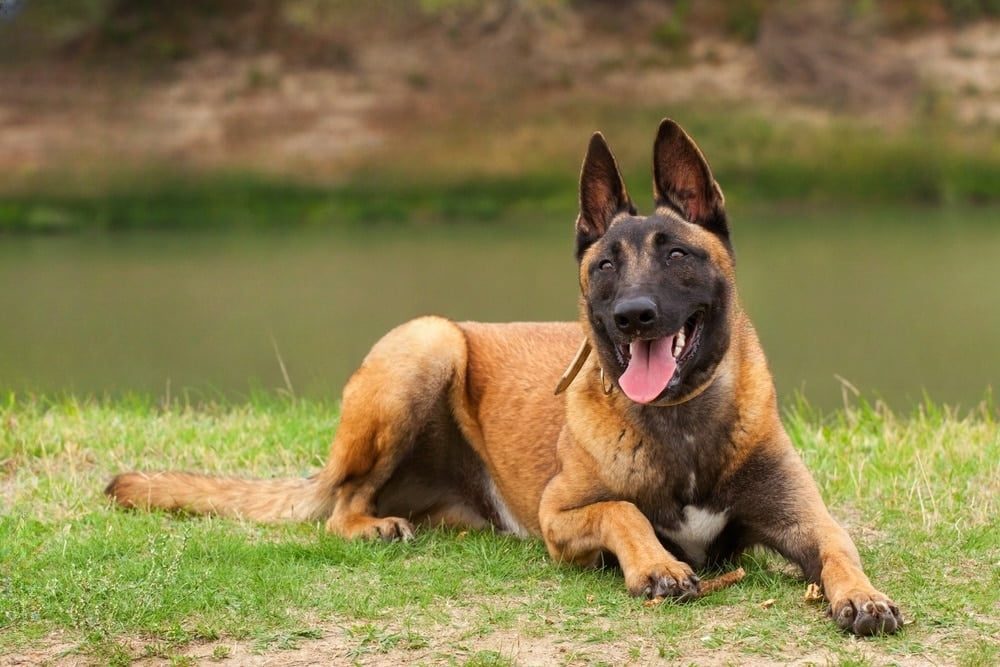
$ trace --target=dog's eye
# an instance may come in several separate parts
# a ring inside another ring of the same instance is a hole
[[[600,263],[598,268],[602,271],[609,271],[614,269],[613,263],[609,260],[604,260],[600,262]]]
[[[675,248],[670,251],[669,255],[669,259],[678,259],[683,257],[687,255],[685,251],[679,248]]]

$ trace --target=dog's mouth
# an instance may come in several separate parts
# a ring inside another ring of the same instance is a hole
[[[686,366],[696,353],[700,344],[705,311],[699,310],[688,318],[680,330],[671,335],[650,339],[635,339],[615,345],[616,356],[624,371],[619,378],[618,384],[627,397],[640,404],[648,404],[657,399],[668,387],[677,385]]]

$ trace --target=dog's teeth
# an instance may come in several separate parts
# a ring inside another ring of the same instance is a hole
[[[673,354],[675,358],[679,356],[683,350],[685,345],[685,336],[683,331],[680,331],[676,336],[675,341],[674,350]]]

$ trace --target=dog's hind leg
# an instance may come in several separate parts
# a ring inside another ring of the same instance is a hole
[[[371,350],[344,390],[341,422],[333,442],[328,463],[319,475],[334,496],[334,507],[326,525],[329,532],[348,538],[410,539],[414,528],[408,519],[398,516],[377,516],[376,503],[378,495],[419,440],[443,402],[448,400],[450,388],[457,378],[464,378],[467,354],[465,337],[456,324],[442,318],[426,317],[408,322],[389,332]]]

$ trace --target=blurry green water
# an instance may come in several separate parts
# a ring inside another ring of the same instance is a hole
[[[137,392],[204,399],[245,397],[254,390],[285,387],[278,356],[283,360],[296,395],[335,396],[371,344],[390,327],[418,314],[437,313],[464,320],[542,320],[575,318],[577,290],[570,221],[532,223],[515,221],[486,225],[373,226],[262,235],[149,233],[0,238],[0,389],[114,395]],[[863,391],[904,409],[927,394],[935,400],[970,406],[983,399],[988,385],[1000,385],[1000,209],[951,208],[946,210],[894,209],[820,213],[744,211],[733,217],[741,294],[761,336],[784,399],[799,391],[824,409],[841,404],[841,375]]]

